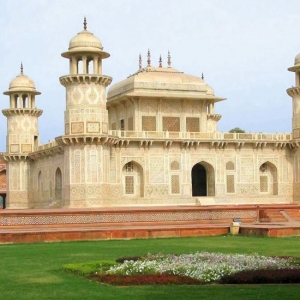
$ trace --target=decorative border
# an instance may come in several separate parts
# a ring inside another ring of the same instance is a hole
[[[0,226],[30,225],[45,225],[68,224],[80,224],[103,223],[114,223],[137,222],[185,221],[200,220],[214,220],[223,219],[246,218],[257,218],[257,211],[231,211],[199,212],[179,212],[149,213],[127,213],[105,214],[63,215],[55,215],[43,216],[39,215],[33,216],[4,216],[0,217]]]

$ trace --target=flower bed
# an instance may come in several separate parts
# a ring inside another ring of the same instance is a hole
[[[192,285],[199,284],[202,282],[191,277],[166,274],[158,274],[136,275],[127,276],[125,275],[106,275],[96,274],[88,277],[89,279],[93,279],[103,283],[114,285],[124,286],[137,285],[159,285],[164,284],[162,285],[173,284],[181,284]]]
[[[224,276],[229,275],[243,271],[256,270],[296,269],[299,268],[296,261],[291,258],[270,257],[255,255],[229,254],[201,252],[199,252],[193,254],[171,255],[154,255],[150,254],[138,260],[126,260],[121,264],[116,265],[110,268],[105,274],[112,275],[125,276],[159,274],[168,274],[178,276],[185,276],[196,279],[204,283],[220,282]]]

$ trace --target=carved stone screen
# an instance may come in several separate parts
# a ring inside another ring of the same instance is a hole
[[[172,175],[171,178],[171,193],[174,194],[178,194],[180,193],[179,180],[179,175]]]
[[[260,176],[260,192],[264,192],[264,193],[268,192],[268,176]]]
[[[134,176],[125,176],[125,194],[134,194]]]
[[[227,175],[227,193],[234,193],[235,191],[234,175]]]
[[[154,116],[142,116],[142,130],[145,131],[156,131],[156,117]]]
[[[186,120],[186,131],[189,132],[198,132],[200,131],[199,124],[199,118],[189,117],[187,117]]]
[[[178,117],[163,117],[163,131],[174,131],[179,132],[180,130],[180,118]]]

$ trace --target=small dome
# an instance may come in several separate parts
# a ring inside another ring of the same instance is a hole
[[[101,41],[95,36],[90,32],[86,30],[82,30],[84,31],[80,32],[74,37],[70,40],[69,45],[68,52],[65,52],[61,54],[64,58],[69,58],[75,54],[86,53],[96,53],[100,55],[101,55],[102,59],[107,58],[111,55],[108,53],[103,51],[103,47]]]
[[[86,30],[84,30],[71,39],[69,45],[69,50],[73,50],[75,48],[96,48],[97,50],[101,50],[103,49],[101,41],[90,32]]]
[[[21,73],[18,75],[12,80],[11,81],[9,85],[9,90],[3,93],[6,95],[8,95],[14,92],[30,92],[36,95],[42,94],[40,92],[36,91],[35,85],[33,80],[23,73],[22,66],[21,68]]]
[[[300,64],[300,52],[295,58],[295,63],[293,64],[298,65]]]
[[[20,89],[24,88],[29,89],[34,89],[35,91],[35,85],[32,79],[25,75],[21,73],[22,74],[20,74],[10,82],[9,87],[10,91],[12,89]]]

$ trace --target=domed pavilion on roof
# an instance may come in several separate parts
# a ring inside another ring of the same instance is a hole
[[[102,60],[110,57],[109,53],[103,51],[102,42],[88,30],[84,20],[84,29],[70,40],[68,51],[62,53],[62,57],[69,60],[69,72],[60,78],[60,82],[66,89],[66,106],[64,117],[65,131],[48,144],[39,144],[38,119],[42,113],[35,98],[39,94],[32,80],[21,72],[9,85],[9,90],[3,93],[9,97],[8,108],[2,111],[7,118],[7,149],[0,157],[7,163],[8,183],[6,205],[7,209],[38,208],[78,208],[124,206],[178,205],[291,203],[300,201],[300,156],[299,152],[300,138],[300,59],[298,54],[294,66],[288,69],[296,74],[296,86],[286,90],[293,100],[293,133],[243,133],[219,132],[217,126],[222,115],[215,113],[215,106],[226,98],[218,96],[204,80],[203,74],[198,77],[179,71],[172,66],[170,52],[165,67],[160,56],[157,65],[152,63],[149,49],[147,56],[146,66],[142,66],[142,56],[139,57],[138,71],[107,89],[113,79],[102,73]]]

